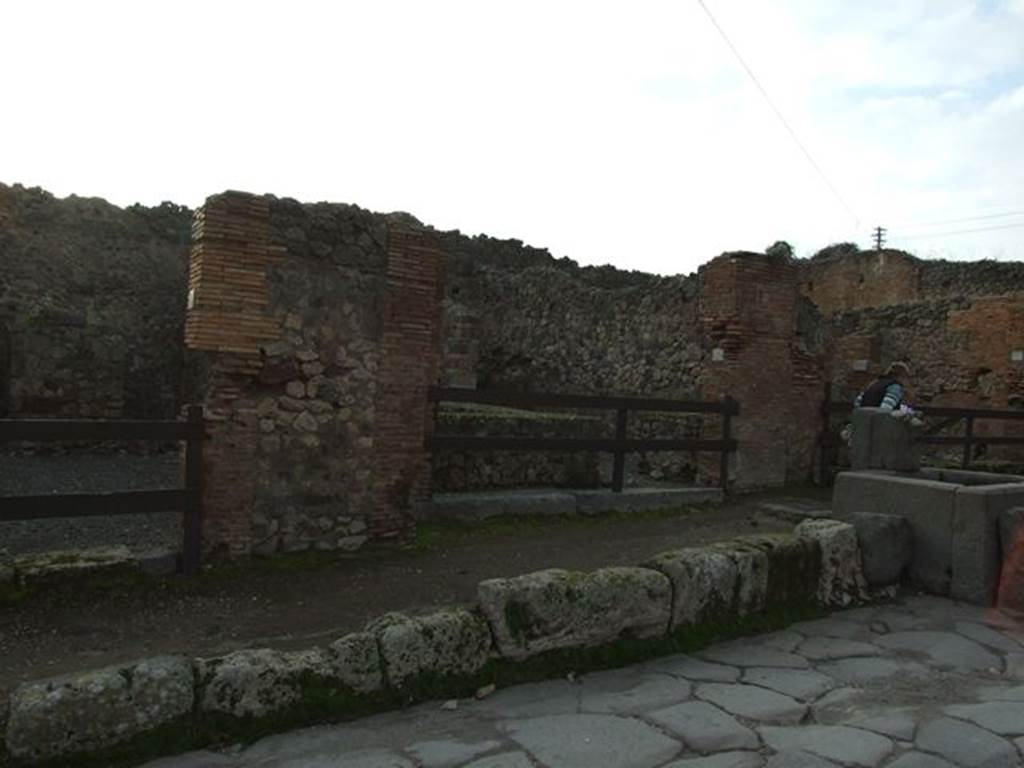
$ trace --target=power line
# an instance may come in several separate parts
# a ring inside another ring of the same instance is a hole
[[[981,232],[1019,228],[1024,227],[1024,222],[998,226],[975,228],[945,232],[911,235],[895,235],[894,237],[898,239],[915,239],[946,236]]]
[[[767,92],[721,26],[717,21],[703,0],[697,0],[700,5],[744,69],[763,97],[804,155],[834,196],[853,219],[860,227],[860,219],[846,202],[801,141],[793,129],[769,96]]]
[[[920,226],[935,226],[947,224],[967,222],[1024,215],[1024,210],[990,214],[926,222],[920,222],[916,224],[907,224],[911,227]]]

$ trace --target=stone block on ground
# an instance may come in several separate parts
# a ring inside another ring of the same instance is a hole
[[[478,585],[479,604],[493,632],[499,652],[508,659],[523,659],[543,652],[561,648],[597,646],[621,638],[652,638],[666,634],[670,624],[672,605],[672,589],[667,575],[648,568],[616,567],[585,573],[551,569],[512,578],[485,580]]]
[[[737,541],[760,550],[767,556],[767,577],[765,599],[767,607],[778,607],[814,601],[816,591],[808,585],[817,584],[821,567],[821,550],[817,540],[788,534],[762,534],[738,537]]]
[[[386,614],[367,625],[367,631],[375,635],[380,648],[381,658],[388,684],[395,689],[405,688],[426,677],[433,679],[474,675],[483,668],[491,655],[491,636],[486,622],[481,616],[464,609],[449,609],[418,617],[412,617],[398,613]]]
[[[861,559],[856,533],[852,525],[834,520],[807,520],[796,527],[796,535],[818,542],[821,552],[821,566],[818,584],[818,600],[824,606],[845,606],[866,598],[866,583],[863,575]]]
[[[736,568],[736,585],[732,607],[734,614],[741,617],[761,613],[767,604],[768,588],[768,555],[760,548],[740,539],[712,544],[709,549],[722,553],[732,560]]]
[[[999,535],[1001,559],[1005,563],[1012,553],[1024,560],[1024,507],[1014,507],[1001,511],[999,515]]]
[[[190,713],[193,703],[193,674],[191,665],[187,660],[176,657],[155,657],[129,665],[117,666],[69,676],[25,683],[12,693],[6,739],[7,750],[11,757],[24,762],[53,760],[79,752],[94,751],[125,742],[183,718]]]
[[[852,523],[855,527],[862,557],[864,576],[868,584],[874,586],[883,586],[897,582],[904,571],[909,565],[913,555],[913,531],[908,521],[903,517],[896,515],[879,514],[867,512],[858,512],[852,516]]]
[[[74,550],[45,552],[16,556],[11,563],[16,581],[23,585],[42,583],[57,579],[76,578],[86,575],[101,573],[139,570],[139,562],[126,546],[113,546]]]
[[[663,553],[651,559],[646,565],[665,574],[672,583],[673,593],[671,631],[698,624],[730,611],[733,606],[737,576],[736,563],[724,553],[705,548],[688,548]]]
[[[340,697],[347,691],[362,694],[372,694],[383,689],[383,680],[376,638],[368,633],[353,633],[340,639],[327,648],[286,652],[269,649],[248,649],[231,653],[226,656],[197,660],[200,712],[220,713],[238,718],[261,717],[285,710],[298,703],[315,687],[324,687]]]
[[[851,449],[851,464],[854,469],[878,469],[909,472],[918,470],[920,466],[919,448],[915,442],[910,419],[896,411],[877,408],[858,408],[853,411],[851,418],[853,429],[853,441]]]

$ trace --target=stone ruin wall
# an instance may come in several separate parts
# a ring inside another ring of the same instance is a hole
[[[800,289],[823,310],[823,331],[826,337],[825,376],[832,385],[833,399],[850,399],[892,360],[907,360],[912,368],[911,400],[916,404],[949,407],[1024,408],[1024,264],[1017,262],[965,262],[923,261],[894,250],[804,262]],[[977,436],[1019,435],[1024,424],[1018,422],[977,421],[974,428]],[[989,447],[985,457],[1020,462],[1024,455],[1016,446]]]
[[[233,554],[301,549],[357,549],[369,539],[407,535],[415,506],[429,491],[422,449],[427,422],[426,387],[436,379],[439,342],[440,253],[425,233],[401,231],[383,218],[351,206],[301,203],[228,192],[209,199],[195,219],[185,339],[189,357],[191,399],[204,402],[211,437],[204,455],[204,501],[208,541],[218,542]]]
[[[223,439],[207,458],[223,475],[221,509],[256,510],[211,520],[211,537],[233,550],[357,546],[367,537],[405,531],[408,513],[426,486],[439,491],[527,485],[596,485],[609,480],[610,457],[597,455],[507,454],[435,455],[431,481],[409,468],[432,419],[406,434],[380,422],[388,317],[410,297],[394,293],[390,233],[413,232],[413,247],[439,254],[440,326],[390,359],[400,368],[417,359],[436,330],[438,359],[431,380],[448,385],[678,398],[734,395],[744,404],[736,428],[745,447],[731,465],[738,485],[759,486],[810,478],[823,384],[831,382],[835,398],[849,398],[889,359],[909,359],[919,373],[915,393],[920,403],[1020,407],[1024,264],[925,262],[895,251],[857,253],[795,261],[762,254],[724,254],[690,276],[664,277],[577,265],[516,241],[433,231],[406,214],[379,215],[350,206],[242,196],[256,206],[235,223],[259,248],[237,250],[241,270],[220,269],[222,299],[241,296],[241,303],[214,311],[193,263],[188,366],[181,351],[189,281],[187,227],[192,212],[173,206],[119,209],[97,200],[58,200],[37,190],[0,186],[0,406],[19,416],[170,417],[201,391]],[[611,421],[597,414],[542,419],[528,413],[446,407],[438,411],[439,428],[459,433],[591,435],[610,431]],[[683,453],[632,457],[629,475],[668,480],[716,479],[717,463]],[[650,415],[633,421],[634,435],[717,437],[718,421]],[[199,230],[193,234],[196,253],[219,246]],[[424,392],[390,392],[402,409]],[[380,445],[390,428],[393,471]],[[199,221],[232,195],[213,197]],[[229,337],[233,328],[247,337],[239,347]],[[254,308],[263,318],[239,323]]]
[[[635,395],[681,399],[697,397],[700,357],[695,276],[666,278],[608,268],[584,268],[513,241],[446,236],[441,240],[447,258],[443,384],[540,392]],[[605,454],[510,453],[504,452],[466,453],[448,452],[434,456],[434,485],[437,490],[468,490],[499,486],[546,485],[598,486],[611,480],[611,457]],[[557,417],[503,409],[443,408],[439,424],[446,432],[544,436],[602,436],[615,429],[608,412],[583,411]],[[696,469],[693,455],[674,452],[627,456],[627,478],[643,475],[656,480],[692,481]],[[630,436],[696,437],[700,430],[700,417],[631,413]]]
[[[188,263],[191,210],[167,203],[152,209],[138,206],[122,209],[97,199],[71,197],[60,201],[42,190],[0,185],[0,414],[96,418],[171,418],[180,402],[185,285]]]

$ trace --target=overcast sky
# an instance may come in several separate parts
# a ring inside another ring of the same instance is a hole
[[[300,198],[354,203],[377,211],[404,210],[439,228],[516,238],[578,261],[671,274],[688,272],[724,250],[759,249],[784,238],[804,256],[833,241],[853,240],[866,247],[875,224],[890,227],[892,243],[929,257],[1024,259],[1024,0],[785,0],[705,0],[706,5],[828,180],[824,181],[783,126],[697,1],[424,0],[140,2],[0,0],[0,181],[42,186],[58,195],[101,196],[117,204],[175,202],[196,206],[208,195],[229,188]]]

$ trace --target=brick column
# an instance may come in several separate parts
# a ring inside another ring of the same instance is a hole
[[[370,522],[370,536],[381,538],[411,535],[414,529],[416,506],[428,497],[430,457],[423,444],[432,427],[433,408],[428,402],[428,387],[437,382],[440,363],[440,338],[442,283],[442,255],[430,234],[393,231],[389,232],[381,359],[377,390],[374,475],[375,498],[373,517]]]
[[[750,252],[720,256],[701,268],[699,310],[703,351],[702,396],[708,400],[729,394],[741,403],[741,415],[732,422],[739,447],[731,465],[730,478],[736,488],[769,487],[810,480],[813,467],[822,391],[818,361],[801,347],[796,331],[798,292],[798,274],[792,260]],[[717,480],[717,457],[702,455],[701,473],[706,480]],[[717,436],[711,428],[706,437]]]
[[[271,313],[266,268],[282,259],[284,249],[269,245],[269,208],[265,199],[244,193],[229,192],[209,198],[193,220],[185,340],[191,370],[201,381],[195,382],[195,393],[204,407],[208,433],[203,459],[204,546],[208,549],[225,549],[229,555],[247,553],[251,545],[251,523],[256,471],[254,458],[258,441],[258,420],[253,405],[244,399],[247,388],[261,368],[260,346],[276,341],[281,329]]]

